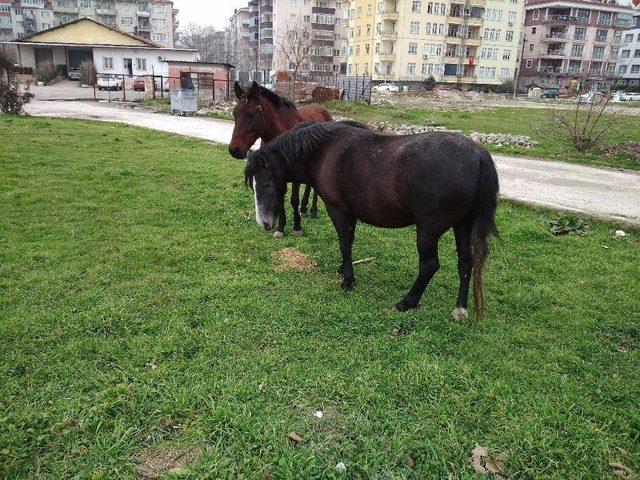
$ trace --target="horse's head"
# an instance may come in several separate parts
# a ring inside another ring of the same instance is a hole
[[[250,88],[244,91],[237,81],[234,86],[237,102],[233,112],[235,123],[233,134],[229,147],[229,151],[232,156],[238,159],[242,159],[246,157],[249,150],[256,140],[263,135],[265,128],[265,121],[263,109],[260,98],[260,87],[255,81]]]
[[[283,204],[286,190],[286,183],[281,172],[280,173],[275,162],[271,162],[266,153],[262,149],[249,154],[245,170],[245,183],[253,190],[256,213],[256,221],[261,228],[268,230],[274,228],[280,208]]]

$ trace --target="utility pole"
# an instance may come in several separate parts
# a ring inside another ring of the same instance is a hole
[[[523,58],[526,42],[526,35],[527,34],[523,33],[522,46],[521,48],[520,59],[519,65],[516,68],[516,73],[514,89],[513,94],[513,99],[517,99],[517,93],[520,74]]]

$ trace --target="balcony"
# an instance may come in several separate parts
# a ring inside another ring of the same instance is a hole
[[[379,13],[380,18],[384,21],[385,20],[397,21],[399,18],[399,14],[397,11],[393,10],[385,10]]]
[[[634,23],[632,19],[616,19],[613,24],[614,28],[625,29],[630,29],[632,28]]]
[[[564,57],[566,54],[564,50],[560,49],[547,49],[549,50],[544,50],[541,52],[541,56],[544,57]]]
[[[139,31],[143,32],[150,32],[151,30],[151,24],[147,22],[139,22],[138,27],[137,27]]]
[[[398,37],[398,33],[394,31],[383,31],[379,33],[379,34],[382,40],[396,40]]]
[[[147,10],[139,10],[138,9],[137,14],[138,17],[147,18],[150,16],[150,12]]]
[[[569,24],[576,23],[578,17],[562,14],[554,14],[550,15],[545,15],[545,23],[552,23]]]
[[[556,75],[563,72],[563,67],[561,66],[543,66],[537,70],[539,71],[537,72],[549,75]]]
[[[379,60],[384,61],[394,61],[396,58],[396,54],[392,52],[382,51],[382,52],[378,54]]]
[[[541,40],[545,42],[550,42],[548,41],[555,42],[553,41],[563,42],[568,40],[568,36],[566,32],[550,31],[552,32],[547,33]]]

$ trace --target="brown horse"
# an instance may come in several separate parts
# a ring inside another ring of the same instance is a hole
[[[261,86],[254,82],[248,90],[243,90],[237,81],[234,86],[235,92],[238,102],[233,111],[235,123],[232,139],[228,149],[232,156],[239,159],[245,158],[249,150],[259,137],[263,145],[267,144],[286,131],[306,121],[323,122],[334,121],[330,113],[323,107],[315,105],[297,109],[292,102]],[[306,214],[311,189],[310,185],[306,186],[300,210],[299,201],[300,183],[293,183],[292,187],[291,202],[294,218],[293,235],[302,235],[300,216]],[[283,236],[286,222],[286,215],[283,203],[278,215],[279,219],[277,230],[273,236],[279,238]],[[317,217],[317,194],[314,190],[310,214],[313,219]]]

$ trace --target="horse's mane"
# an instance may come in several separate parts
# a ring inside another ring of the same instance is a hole
[[[272,103],[275,107],[284,107],[292,109],[296,109],[295,105],[291,101],[285,97],[281,96],[274,92],[262,86],[259,87],[260,96],[265,98]]]

